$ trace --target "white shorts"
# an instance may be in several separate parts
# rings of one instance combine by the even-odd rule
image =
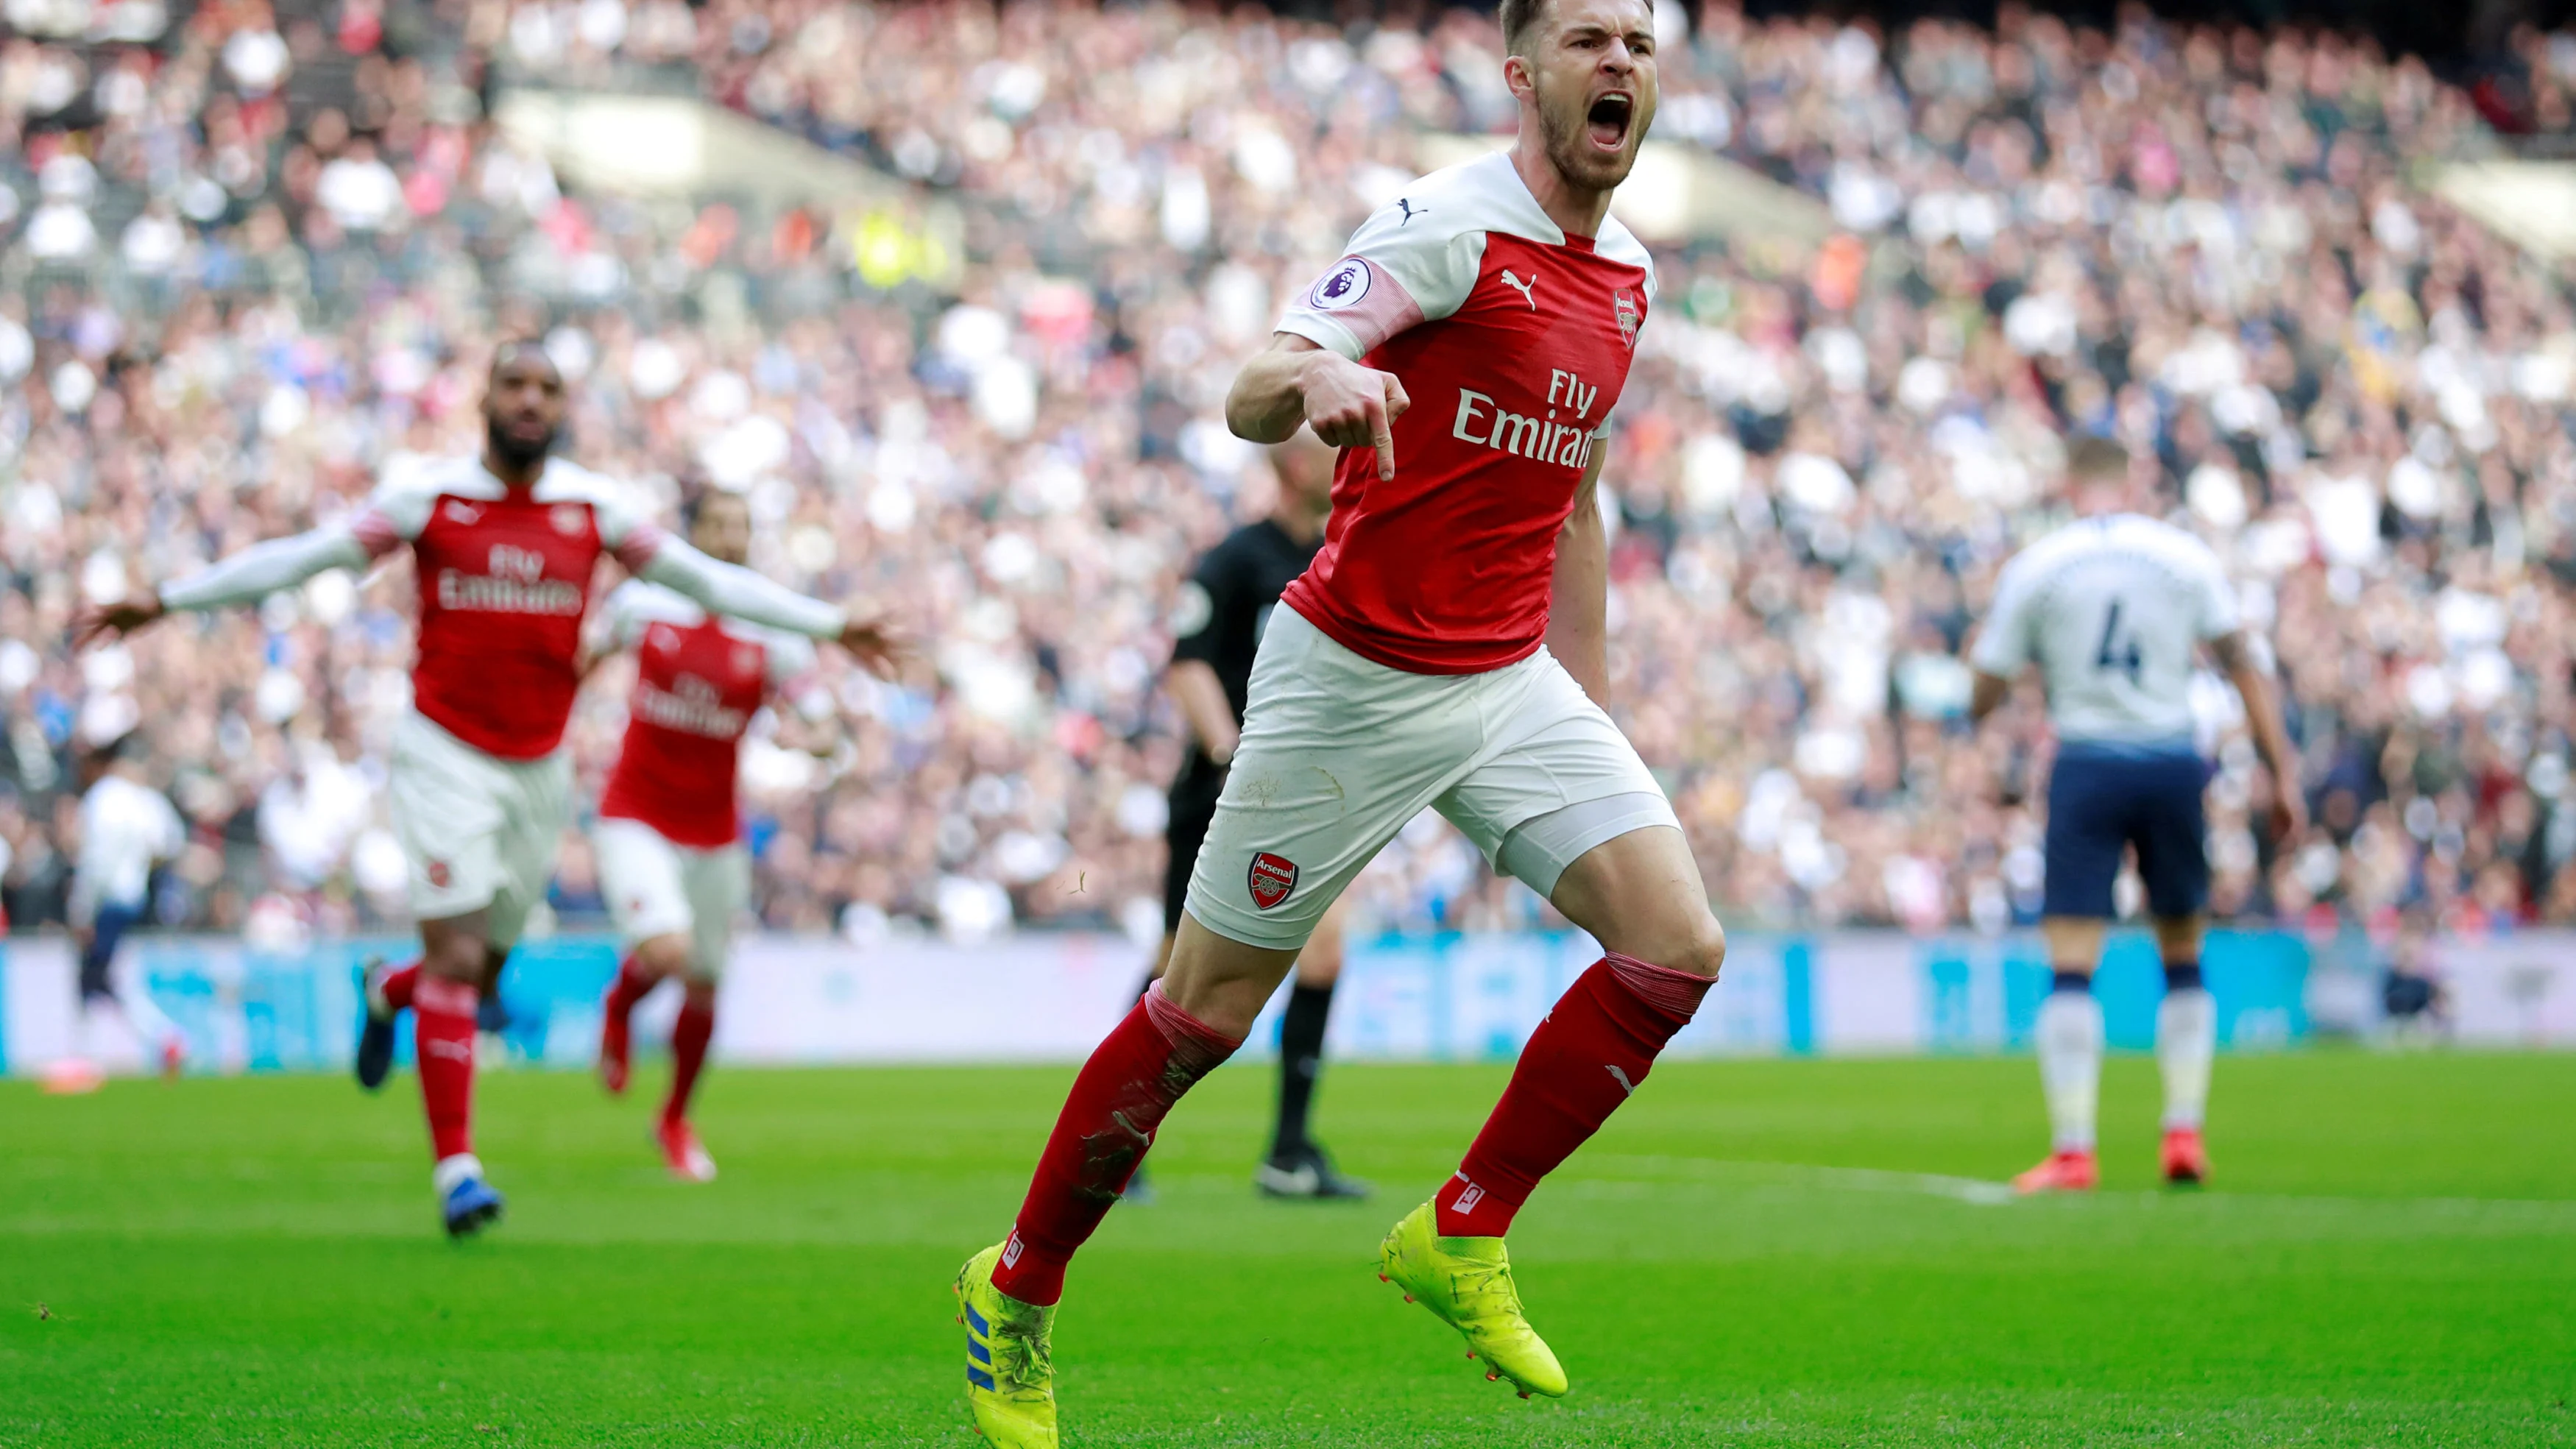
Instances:
[[[1292,608],[1274,612],[1255,659],[1244,731],[1189,884],[1188,912],[1208,929],[1246,944],[1283,949],[1301,948],[1329,906],[1387,842],[1426,806],[1439,810],[1499,868],[1550,896],[1563,870],[1589,849],[1633,830],[1679,823],[1658,785],[1617,727],[1545,648],[1514,665],[1475,675],[1423,675],[1377,665],[1337,643]]]
[[[485,909],[489,944],[505,949],[516,941],[532,908],[543,899],[552,878],[559,842],[569,815],[571,768],[563,751],[531,762],[502,759],[470,746],[415,711],[396,725],[388,779],[393,825],[409,863],[409,903],[417,919],[438,921]]]
[[[677,845],[644,821],[612,818],[599,821],[593,830],[601,887],[620,937],[629,945],[664,935],[691,935],[693,972],[703,979],[717,976],[725,964],[735,919],[749,902],[751,879],[748,850],[739,842],[711,849]]]

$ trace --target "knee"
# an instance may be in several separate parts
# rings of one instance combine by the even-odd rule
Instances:
[[[687,936],[674,933],[650,938],[638,944],[633,954],[641,974],[657,978],[690,975],[692,966],[691,942]]]
[[[1724,929],[1712,913],[1704,907],[1696,913],[1696,919],[1682,934],[1674,959],[1655,963],[1690,974],[1713,979],[1719,976],[1725,957],[1727,944]]]
[[[685,1005],[704,1010],[711,1010],[715,1005],[718,994],[718,980],[711,976],[692,974],[684,979]]]
[[[422,968],[426,974],[443,979],[478,984],[485,978],[485,946],[477,937],[453,936],[434,943],[425,943]]]

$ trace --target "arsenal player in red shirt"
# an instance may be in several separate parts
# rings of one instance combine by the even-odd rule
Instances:
[[[1420,179],[1358,229],[1344,256],[1287,310],[1270,347],[1240,372],[1228,400],[1228,424],[1246,440],[1275,444],[1304,425],[1342,450],[1325,545],[1264,632],[1240,741],[1196,866],[1167,975],[1095,1051],[1075,1081],[1010,1235],[960,1271],[970,1408],[996,1444],[1052,1447],[1057,1441],[1048,1338],[1067,1263],[1106,1213],[1176,1099],[1235,1050],[1326,909],[1379,848],[1424,807],[1434,808],[1605,947],[1527,1042],[1509,1087],[1452,1179],[1387,1235],[1379,1271],[1464,1335],[1471,1355],[1524,1393],[1564,1394],[1566,1374],[1522,1313],[1502,1239],[1517,1206],[1629,1096],[1714,983],[1724,948],[1697,865],[1657,783],[1605,712],[1606,541],[1596,494],[1610,418],[1656,292],[1650,257],[1608,209],[1655,111],[1654,15],[1645,0],[1502,0],[1503,81],[1519,102],[1519,132],[1511,148]]]
[[[381,479],[375,493],[346,520],[249,548],[190,577],[88,613],[75,628],[76,644],[128,634],[167,614],[254,602],[332,568],[362,569],[397,548],[411,548],[420,589],[413,708],[396,727],[389,781],[395,828],[410,861],[409,899],[422,935],[422,959],[398,970],[370,969],[358,1067],[362,1085],[379,1086],[391,1064],[395,1013],[410,1006],[434,1154],[433,1186],[448,1233],[467,1236],[496,1219],[504,1206],[470,1147],[475,1008],[547,887],[569,807],[569,764],[560,745],[578,681],[581,626],[601,556],[712,611],[839,643],[872,668],[890,667],[893,646],[881,623],[791,592],[750,571],[711,559],[653,525],[633,496],[613,481],[552,455],[566,413],[565,383],[541,346],[516,341],[496,351],[483,404],[486,444],[478,456],[449,458]]]
[[[686,1116],[712,1038],[718,985],[736,919],[750,899],[750,860],[741,838],[737,785],[741,741],[763,705],[812,673],[817,654],[806,636],[725,618],[662,586],[638,580],[621,585],[606,602],[604,650],[633,651],[639,662],[622,749],[604,790],[593,835],[604,896],[629,952],[605,998],[599,1070],[611,1093],[624,1093],[630,1072],[630,1016],[635,1006],[663,980],[680,980],[686,993],[672,1032],[673,1075],[655,1132],[672,1175],[691,1181],[711,1181],[716,1168]],[[710,557],[739,566],[748,559],[753,523],[744,497],[710,489],[691,502],[685,518],[692,544]]]

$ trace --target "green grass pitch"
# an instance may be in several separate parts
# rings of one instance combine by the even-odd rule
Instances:
[[[2090,1199],[1994,1204],[1975,1188],[2028,1164],[2042,1144],[2035,1069],[2025,1060],[1672,1063],[1524,1212],[1512,1238],[1525,1298],[1574,1377],[1568,1400],[1525,1403],[1482,1379],[1456,1339],[1369,1270],[1378,1236],[1448,1171],[1505,1079],[1502,1067],[1333,1068],[1319,1110],[1325,1136],[1382,1194],[1364,1207],[1265,1204],[1247,1186],[1272,1090],[1267,1066],[1227,1068],[1177,1111],[1155,1156],[1160,1203],[1118,1210],[1074,1270],[1056,1341],[1068,1445],[2576,1445],[2576,1056],[2307,1054],[2222,1060],[2212,1138],[2219,1186],[2190,1196],[2154,1188],[2154,1065],[2115,1058],[2105,1080],[2106,1190]],[[86,1100],[0,1085],[0,1445],[974,1445],[959,1400],[964,1355],[946,1284],[961,1260],[1002,1233],[1069,1074],[1057,1068],[714,1073],[702,1121],[725,1176],[702,1189],[665,1182],[644,1135],[659,1069],[645,1068],[637,1101],[609,1102],[582,1076],[497,1073],[481,1087],[482,1150],[512,1214],[489,1238],[457,1248],[437,1236],[412,1081],[371,1100],[336,1078],[121,1082]]]

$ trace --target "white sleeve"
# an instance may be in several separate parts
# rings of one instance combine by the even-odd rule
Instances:
[[[841,608],[796,593],[750,570],[714,560],[674,536],[655,530],[658,540],[638,570],[640,576],[689,597],[713,613],[816,638],[836,638],[847,625],[847,616]]]
[[[2002,571],[1987,618],[1971,651],[1970,664],[1979,673],[2010,680],[2030,662],[2030,603],[2034,590],[2028,572],[2017,558]]]
[[[767,685],[772,691],[783,691],[813,673],[819,665],[819,654],[810,639],[798,634],[785,634],[765,640]]]
[[[197,611],[256,601],[333,568],[364,569],[376,553],[355,528],[335,524],[300,534],[256,544],[158,590],[165,609]]]
[[[633,648],[651,621],[646,606],[645,585],[636,580],[629,580],[612,590],[605,600],[588,634],[587,645],[593,655],[604,655]]]
[[[1342,258],[1290,305],[1276,330],[1304,337],[1355,362],[1413,325],[1450,316],[1463,304],[1478,275],[1485,233],[1447,227],[1408,197],[1372,215],[1354,234]]]
[[[585,495],[590,503],[603,546],[632,574],[649,578],[649,567],[656,554],[674,539],[653,520],[634,492],[598,475],[589,475],[591,486]]]

